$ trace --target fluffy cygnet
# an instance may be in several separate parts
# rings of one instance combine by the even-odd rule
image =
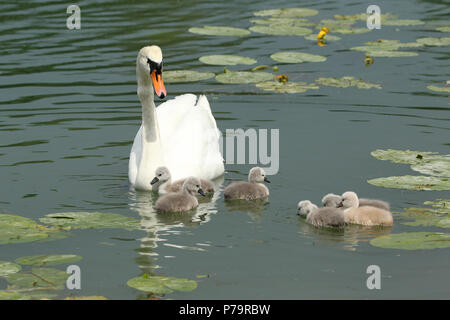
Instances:
[[[205,196],[200,184],[200,180],[194,177],[190,177],[185,180],[182,187],[182,191],[173,193],[168,193],[160,197],[156,202],[155,207],[157,211],[164,212],[179,212],[188,211],[198,206],[198,200],[194,195],[198,193],[203,196]]]
[[[225,188],[224,193],[225,200],[233,200],[237,199],[252,200],[268,197],[269,195],[269,189],[261,182],[266,182],[270,183],[266,176],[265,171],[259,167],[255,167],[250,170],[248,177],[248,182],[242,181],[232,183]]]
[[[366,206],[370,206],[379,208],[388,211],[390,211],[390,207],[389,203],[386,202],[381,200],[360,198],[359,201],[359,207]],[[341,196],[332,193],[325,195],[322,199],[322,205],[325,207],[332,207],[337,208],[340,203],[342,199],[342,197]]]
[[[345,219],[346,223],[358,224],[368,226],[373,226],[377,225],[388,226],[393,225],[393,219],[392,215],[390,211],[373,206],[360,206],[359,200],[355,192],[347,191],[342,196],[342,202],[338,205],[344,209]]]
[[[303,200],[298,203],[298,214],[301,216],[306,217],[306,222],[311,224],[317,227],[343,227],[345,224],[345,218],[343,210],[338,209],[329,207],[319,208],[308,200]]]
[[[171,176],[170,172],[167,167],[158,167],[155,172],[155,176],[151,182],[152,188],[158,191],[159,194],[164,194],[172,192],[180,192],[184,183],[186,179],[181,179],[176,181],[172,183]],[[208,180],[204,179],[200,179],[201,187],[205,194],[209,194],[214,193],[214,187],[212,182]]]
[[[321,200],[323,207],[326,207],[337,208],[341,201],[341,197],[342,196],[331,193],[330,193],[326,195]]]

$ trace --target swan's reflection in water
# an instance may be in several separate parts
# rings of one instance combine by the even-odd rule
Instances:
[[[135,260],[143,273],[153,274],[155,269],[160,267],[157,263],[159,254],[155,250],[162,242],[164,245],[183,249],[205,251],[204,247],[190,247],[168,242],[168,236],[182,233],[186,227],[198,226],[204,223],[209,222],[212,216],[217,213],[217,207],[216,203],[222,194],[223,176],[213,181],[216,192],[211,196],[203,198],[199,198],[199,206],[195,209],[188,212],[178,213],[159,213],[154,209],[154,205],[159,195],[155,192],[142,192],[131,190],[129,192],[129,205],[130,209],[137,212],[141,218],[140,224],[142,229],[148,234],[140,240],[140,247],[136,249],[140,256]]]
[[[307,223],[304,218],[299,218],[299,229],[301,234],[305,237],[315,242],[320,242],[333,245],[339,245],[342,249],[350,251],[356,251],[361,242],[367,242],[376,237],[391,233],[393,227],[350,225],[348,225],[343,228],[319,228]]]

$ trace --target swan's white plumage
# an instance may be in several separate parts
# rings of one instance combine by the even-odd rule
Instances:
[[[201,179],[213,179],[223,174],[224,170],[223,158],[220,152],[219,145],[220,134],[210,108],[207,98],[203,95],[199,97],[198,102],[196,96],[192,94],[183,94],[161,104],[156,108],[156,113],[160,131],[160,137],[163,154],[163,165],[170,170],[173,180],[194,176]],[[131,184],[135,184],[139,172],[142,150],[142,125],[135,137],[129,160],[129,179]],[[148,163],[148,168],[155,168],[161,165],[156,158],[154,163]],[[150,180],[147,189],[151,189]]]

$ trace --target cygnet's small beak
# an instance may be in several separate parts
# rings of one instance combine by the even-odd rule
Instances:
[[[198,191],[199,194],[203,196],[206,196],[203,190],[200,188]]]
[[[150,184],[153,185],[158,182],[159,182],[159,179],[156,177],[154,177],[152,181],[151,180]]]
[[[163,80],[162,75],[162,71],[160,70],[155,69],[151,72],[151,76],[153,84],[154,89],[157,96],[161,99],[162,99],[167,96],[167,94]]]
[[[264,181],[268,183],[270,183],[270,181],[266,178],[268,177],[264,177]]]

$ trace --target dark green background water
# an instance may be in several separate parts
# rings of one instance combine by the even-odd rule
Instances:
[[[244,38],[202,36],[189,33],[187,28],[207,24],[249,28],[252,11],[282,7],[309,7],[321,12],[311,20],[331,18],[335,14],[353,14],[364,12],[370,3],[361,1],[230,1],[164,1],[78,1],[81,11],[81,30],[67,30],[66,23],[68,3],[61,1],[2,1],[0,5],[0,170],[1,181],[0,210],[36,219],[48,213],[74,211],[114,212],[141,219],[145,231],[132,232],[116,229],[73,231],[69,238],[54,241],[0,246],[0,260],[11,260],[25,255],[67,253],[81,255],[82,289],[77,295],[103,295],[109,298],[135,299],[142,294],[126,285],[127,280],[144,272],[198,280],[198,289],[188,293],[175,293],[168,296],[175,299],[246,298],[269,299],[337,298],[449,298],[450,249],[403,251],[372,247],[367,240],[384,233],[435,229],[403,226],[397,221],[392,231],[350,229],[340,233],[312,229],[296,216],[296,203],[306,198],[318,203],[325,193],[353,190],[364,196],[384,199],[391,202],[393,210],[422,205],[423,201],[448,196],[446,192],[423,192],[386,189],[369,185],[365,180],[383,176],[413,174],[407,166],[376,160],[369,155],[376,148],[408,149],[449,153],[449,97],[426,90],[427,85],[441,86],[449,77],[449,47],[418,47],[419,56],[408,58],[375,58],[375,64],[367,68],[363,65],[364,54],[347,48],[382,38],[409,42],[425,36],[447,36],[432,30],[431,24],[447,24],[450,7],[443,1],[376,1],[383,13],[390,12],[404,19],[422,19],[427,25],[412,27],[387,27],[361,35],[342,35],[343,40],[321,47],[300,37],[268,36],[254,33]],[[158,44],[163,49],[165,70],[184,69],[218,72],[223,68],[204,65],[198,61],[199,56],[211,54],[235,54],[256,58],[259,64],[276,65],[268,56],[279,50],[298,50],[327,56],[327,62],[278,66],[294,80],[312,82],[319,77],[352,75],[383,86],[383,90],[363,90],[326,87],[305,93],[288,95],[263,92],[252,85],[223,85],[211,80],[190,84],[167,84],[168,98],[185,93],[207,94],[219,128],[280,128],[280,172],[272,177],[270,202],[262,211],[257,208],[241,210],[226,207],[220,194],[216,202],[202,205],[195,216],[163,216],[153,213],[151,196],[129,191],[127,175],[128,157],[133,139],[140,125],[141,109],[136,93],[135,58],[139,49],[147,44]],[[380,265],[382,274],[382,289],[371,291],[366,288],[366,267],[372,264]],[[245,179],[250,166],[226,165],[225,184],[232,178]],[[197,279],[197,274],[210,277]]]

